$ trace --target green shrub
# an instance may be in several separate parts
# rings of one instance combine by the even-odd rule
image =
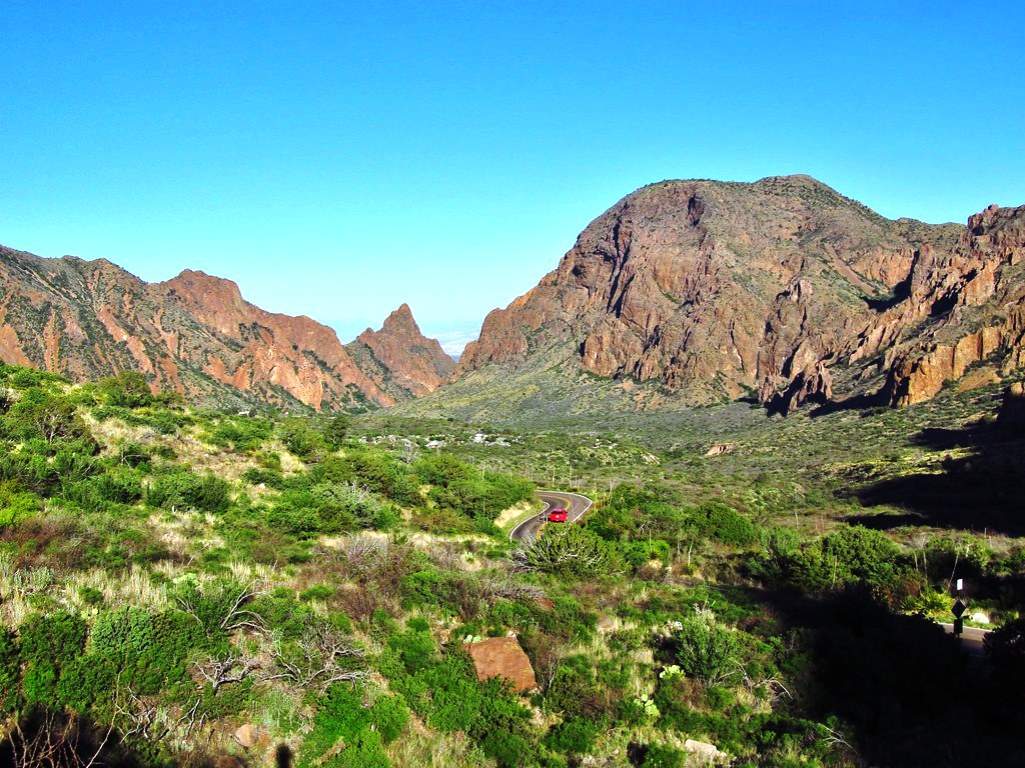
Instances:
[[[146,493],[146,500],[149,505],[167,508],[179,508],[213,512],[224,512],[230,504],[230,487],[227,482],[211,474],[199,475],[183,470],[178,470],[156,477]]]
[[[288,450],[296,456],[305,461],[311,461],[319,457],[325,448],[323,437],[311,427],[307,419],[297,418],[292,418],[281,423],[279,427],[281,439]]]
[[[380,734],[382,741],[386,744],[390,743],[400,736],[405,730],[409,722],[410,717],[409,710],[401,697],[396,696],[380,695],[374,702],[370,708],[370,721],[375,730]]]
[[[89,637],[88,645],[91,655],[99,659],[110,660],[121,673],[121,679],[140,695],[155,694],[172,682],[183,679],[183,667],[185,659],[191,651],[205,643],[205,638],[194,617],[176,610],[152,614],[140,608],[122,607],[114,610],[101,612],[94,621]]]
[[[646,747],[643,760],[640,764],[641,768],[682,768],[686,763],[686,755],[682,750],[666,745],[651,744]]]
[[[0,533],[6,528],[13,527],[20,521],[33,516],[42,509],[42,501],[36,494],[19,489],[18,484],[11,481],[2,481],[0,485]]]
[[[712,684],[726,679],[739,669],[741,644],[737,632],[720,624],[714,613],[706,609],[700,609],[682,619],[673,630],[672,639],[674,660],[686,674]]]
[[[19,651],[16,638],[13,632],[0,626],[0,715],[10,713],[16,710],[20,703],[18,682],[20,677],[20,664]]]
[[[534,541],[518,550],[514,555],[517,562],[523,569],[574,577],[602,578],[623,571],[621,556],[615,547],[585,527],[574,525],[566,525],[557,528],[549,527]]]
[[[724,543],[740,547],[749,546],[758,540],[758,529],[751,521],[727,505],[720,502],[706,502],[698,507],[693,514],[693,519],[697,528],[701,533]]]
[[[310,734],[305,739],[300,755],[300,766],[324,765],[334,768],[387,768],[390,764],[383,750],[383,744],[395,738],[404,729],[408,713],[387,703],[395,697],[381,696],[373,707],[365,707],[361,691],[346,684],[333,684],[321,697]],[[345,745],[342,749],[332,752],[340,745]],[[401,719],[400,712],[406,719]]]
[[[599,730],[599,726],[596,720],[578,717],[572,717],[555,726],[545,737],[545,744],[555,751],[571,754],[587,754],[593,749]]]

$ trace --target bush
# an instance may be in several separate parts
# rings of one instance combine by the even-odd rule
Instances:
[[[42,509],[42,501],[36,494],[18,489],[18,485],[11,481],[0,482],[0,533],[6,528],[15,526],[19,521],[33,516]]]
[[[282,441],[288,450],[296,456],[305,461],[312,461],[319,457],[325,447],[323,438],[319,433],[312,429],[307,419],[295,418],[284,421],[280,426],[280,432]]]
[[[194,618],[178,610],[152,614],[140,608],[123,607],[110,611],[101,612],[94,621],[88,644],[91,655],[98,659],[110,660],[122,673],[122,680],[140,695],[156,694],[171,682],[183,679],[185,659],[193,649],[205,644],[205,638]]]
[[[230,487],[227,482],[211,474],[199,475],[183,470],[178,470],[173,472],[157,476],[146,493],[146,500],[150,505],[166,508],[181,508],[212,512],[224,512],[230,504]]]
[[[321,483],[308,488],[284,490],[268,514],[268,521],[272,526],[299,536],[307,536],[336,533],[369,528],[385,529],[393,526],[399,519],[398,513],[390,506],[368,491],[353,484]]]
[[[683,751],[667,745],[650,744],[646,747],[643,759],[640,764],[641,768],[682,768],[686,763],[686,755]]]
[[[751,521],[727,505],[720,502],[708,502],[698,507],[694,512],[693,517],[697,529],[703,534],[727,544],[740,547],[749,546],[758,540],[758,529]]]
[[[394,697],[381,697],[374,707],[365,707],[361,692],[349,685],[336,683],[330,687],[320,699],[312,730],[305,740],[300,755],[300,766],[324,765],[339,768],[387,768],[390,764],[383,750],[383,743],[394,739],[405,726],[400,710],[408,720],[408,714],[386,702]],[[336,745],[344,745],[343,749],[332,755],[325,762],[324,757],[335,749]],[[377,729],[382,723],[388,735]]]
[[[20,654],[25,667],[23,679],[23,689],[27,703],[51,706],[64,703],[60,697],[58,686],[63,671],[74,663],[83,653],[87,631],[85,623],[78,615],[62,611],[50,615],[34,614],[23,623],[19,630]]]
[[[674,628],[671,638],[674,659],[684,673],[712,684],[722,681],[736,671],[739,663],[741,646],[737,632],[720,624],[714,613],[706,609],[699,609],[686,617]]]
[[[619,554],[613,546],[585,527],[573,525],[568,525],[557,528],[547,528],[540,537],[513,553],[515,560],[522,568],[565,576],[598,578],[621,572],[624,568]]]
[[[18,684],[20,675],[20,659],[15,634],[6,628],[0,627],[0,715],[14,712],[19,706]]]
[[[554,727],[547,735],[545,739],[545,744],[556,751],[573,755],[578,754],[586,754],[592,750],[599,730],[598,724],[592,719],[574,717],[568,719]]]

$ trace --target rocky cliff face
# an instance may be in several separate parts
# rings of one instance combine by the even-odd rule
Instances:
[[[403,304],[386,318],[380,330],[367,329],[346,347],[349,353],[368,374],[379,388],[399,400],[422,396],[435,390],[449,379],[455,366],[453,359],[446,354],[437,340],[425,337],[416,323],[408,305]]]
[[[493,364],[515,369],[531,356],[560,344],[571,346],[582,369],[600,376],[654,383],[685,401],[698,404],[751,395],[785,413],[809,400],[842,399],[864,389],[869,381],[885,378],[884,395],[899,406],[931,397],[949,380],[962,378],[969,368],[997,354],[1004,372],[1022,365],[1021,262],[1024,209],[992,209],[971,218],[968,227],[886,219],[808,176],[773,177],[750,184],[676,180],[647,186],[626,197],[591,223],[559,264],[536,288],[486,318],[479,341],[467,347],[458,367],[461,376]]]
[[[295,317],[267,312],[245,301],[234,282],[188,270],[168,282],[148,284],[107,261],[84,261],[76,258],[46,259],[0,247],[0,360],[58,371],[76,379],[94,378],[125,370],[140,370],[156,388],[176,391],[193,400],[219,404],[266,403],[289,407],[301,405],[319,409],[392,404],[396,399],[357,365],[332,330],[306,317]]]

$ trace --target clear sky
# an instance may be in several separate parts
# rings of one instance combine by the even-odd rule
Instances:
[[[335,327],[346,340],[406,300],[426,331],[453,344],[475,334],[485,313],[529,288],[552,267],[589,220],[637,186],[666,178],[756,179],[767,175],[807,172],[886,215],[958,222],[990,203],[1025,204],[1025,11],[1021,2],[752,3],[492,2],[73,2],[5,0],[0,20],[0,242],[46,256],[106,257],[148,280],[166,279],[187,266],[233,278],[251,301],[272,310],[308,314]]]

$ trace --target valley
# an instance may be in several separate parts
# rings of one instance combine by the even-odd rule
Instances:
[[[168,282],[147,284],[112,264],[0,250],[0,763],[36,768],[24,755],[57,754],[66,766],[241,766],[465,768],[912,767],[1025,764],[1020,738],[1025,594],[1025,370],[1023,364],[1025,209],[987,209],[960,226],[885,219],[808,176],[743,183],[664,181],[630,194],[592,222],[552,273],[507,308],[492,312],[457,364],[422,333],[406,303],[349,343],[313,319],[269,313],[247,302],[231,281],[187,270]],[[948,635],[958,578],[966,583],[966,640]]]

